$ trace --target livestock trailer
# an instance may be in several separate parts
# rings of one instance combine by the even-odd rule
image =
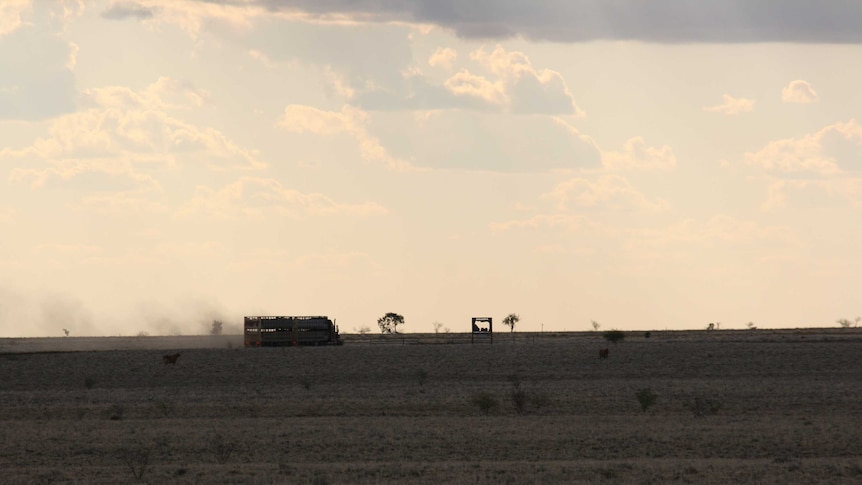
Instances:
[[[297,346],[342,345],[342,341],[335,323],[326,316],[246,316],[244,320],[244,347]]]

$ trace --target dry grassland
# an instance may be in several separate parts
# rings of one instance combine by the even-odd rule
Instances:
[[[389,342],[349,339],[343,347],[268,349],[243,349],[239,337],[88,339],[0,339],[0,480],[4,483],[296,483],[322,484],[425,483],[862,483],[862,329],[772,331],[652,332],[651,339],[632,331],[619,345],[607,345],[598,333],[505,336],[498,333],[493,345],[432,344],[452,337],[414,336]],[[658,397],[644,413],[634,394],[647,387]],[[162,364],[163,353],[182,352],[176,366]],[[512,392],[518,388],[524,409],[519,414]],[[610,347],[610,359],[598,359],[600,347]]]

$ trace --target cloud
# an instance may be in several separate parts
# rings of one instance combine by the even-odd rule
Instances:
[[[134,2],[121,2],[112,5],[101,13],[103,18],[114,20],[122,20],[130,18],[138,20],[143,20],[152,18],[157,11],[157,8],[145,6]]]
[[[447,69],[452,69],[453,64],[457,57],[457,53],[454,49],[448,48],[438,47],[434,53],[428,58],[428,64],[433,67],[441,67]]]
[[[803,80],[794,80],[782,90],[782,101],[786,103],[807,104],[812,103],[818,100],[818,96],[817,94],[809,83]]]
[[[37,121],[73,111],[75,107],[76,95],[75,79],[71,71],[77,50],[75,45],[64,41],[57,35],[43,35],[37,28],[24,28],[4,36],[0,42],[0,120],[4,119]]]
[[[750,112],[754,110],[755,101],[751,99],[741,98],[735,98],[727,94],[723,94],[723,103],[719,105],[707,107],[703,107],[704,111],[715,112],[727,115],[734,115],[745,112]]]
[[[669,208],[668,202],[662,199],[651,200],[635,189],[627,179],[616,174],[604,174],[593,180],[583,177],[574,177],[557,185],[552,191],[542,197],[554,202],[557,210],[563,212],[572,209],[596,208],[606,210],[633,210],[645,212],[659,212]]]
[[[671,147],[666,145],[661,147],[648,146],[642,137],[635,137],[628,140],[621,151],[602,151],[602,163],[606,168],[614,170],[672,170],[676,165],[676,158]]]
[[[217,190],[207,187],[198,187],[194,198],[180,213],[185,216],[203,215],[217,219],[262,218],[274,215],[296,218],[301,218],[311,215],[340,215],[367,216],[383,214],[387,212],[386,208],[374,202],[369,202],[358,204],[349,204],[339,203],[322,194],[301,192],[286,188],[276,179],[246,176]]]
[[[770,143],[759,151],[746,153],[744,159],[747,164],[759,167],[767,171],[786,174],[805,172],[821,175],[833,175],[845,172],[857,172],[862,170],[862,127],[854,118],[846,122],[840,122],[827,126],[816,132],[798,138],[782,139]]]
[[[31,144],[22,148],[5,148],[0,151],[0,160],[14,162],[15,166],[10,173],[10,181],[43,188],[48,182],[60,182],[87,177],[89,185],[112,191],[153,191],[159,186],[154,174],[159,169],[176,168],[188,163],[196,163],[218,171],[260,169],[266,165],[257,160],[256,152],[238,146],[219,131],[208,127],[199,127],[176,118],[170,111],[186,109],[202,103],[205,95],[189,84],[165,78],[160,79],[141,91],[119,86],[96,88],[83,92],[83,103],[91,108],[55,118],[48,125],[49,136],[37,139]]]
[[[282,116],[277,123],[279,127],[294,133],[308,133],[324,136],[331,136],[341,134],[346,134],[353,138],[359,146],[361,156],[364,160],[380,163],[392,170],[411,170],[409,162],[392,157],[383,146],[378,139],[368,133],[365,126],[369,120],[368,114],[356,108],[345,105],[340,112],[325,111],[313,107],[300,105],[290,105],[285,108]]]
[[[31,0],[4,0],[0,5],[0,38],[15,31],[23,25],[22,15],[31,8]]]
[[[729,43],[752,42],[856,43],[862,42],[862,3],[844,0],[796,1],[774,2],[743,0],[690,0],[683,2],[676,0],[539,0],[528,2],[521,0],[475,0],[465,6],[463,0],[408,0],[382,3],[378,0],[251,0],[242,4],[246,9],[253,5],[311,22],[369,22],[429,24],[452,30],[460,37],[491,39],[521,37],[533,40],[545,40],[559,42],[584,42],[598,40],[631,40],[668,43],[701,42]],[[234,4],[232,0],[220,0],[224,6]],[[209,4],[216,0],[199,1]]]
[[[472,70],[465,68],[452,75],[439,86],[420,74],[414,73],[406,79],[400,89],[389,90],[373,89],[367,90],[358,96],[358,102],[363,108],[381,110],[456,109],[530,115],[534,114],[583,116],[564,80],[558,72],[548,69],[536,70],[524,52],[506,50],[498,45],[492,50],[481,48],[471,53]]]

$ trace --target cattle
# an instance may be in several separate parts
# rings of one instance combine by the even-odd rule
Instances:
[[[177,354],[172,354],[164,355],[163,358],[163,362],[165,365],[169,364],[176,365],[177,361],[181,354],[179,353],[175,353]]]
[[[609,349],[607,348],[603,348],[605,349],[599,349],[599,358],[602,359],[607,359],[609,355]]]

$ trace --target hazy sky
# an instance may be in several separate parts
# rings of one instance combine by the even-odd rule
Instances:
[[[371,326],[387,311],[404,315],[406,332],[431,331],[436,320],[453,331],[469,331],[471,316],[502,318],[513,311],[522,317],[516,330],[588,330],[593,319],[607,329],[685,329],[722,321],[722,328],[828,326],[862,311],[862,1],[641,0],[178,0],[96,1],[0,0],[0,336],[112,335],[202,333],[215,317],[235,331],[245,314],[329,315],[346,331]]]

